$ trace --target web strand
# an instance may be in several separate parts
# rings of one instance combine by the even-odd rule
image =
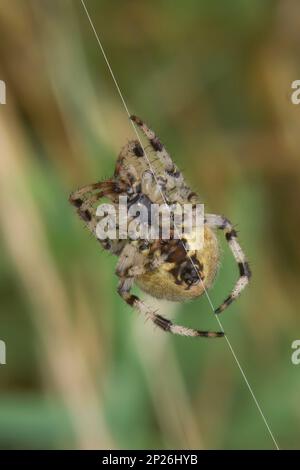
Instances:
[[[277,442],[254,393],[250,384],[227,335],[225,334],[224,336],[230,351],[239,370],[250,393],[262,419],[273,442],[277,450],[280,450]],[[99,46],[105,61],[115,85],[128,117],[131,115],[120,88],[114,74],[109,61],[103,47],[98,35],[86,6],[84,0],[80,0],[84,9]],[[144,152],[144,155],[157,185],[158,185],[164,203],[171,213],[171,210],[167,202],[166,198],[160,185],[152,165],[145,150],[145,148],[141,140],[140,136],[134,123],[130,120],[131,123],[138,140]],[[189,254],[183,241],[182,244],[190,261],[198,275],[209,304],[212,310],[222,332],[224,332],[223,326],[218,316],[214,314],[215,310],[214,305],[204,284],[192,259]],[[177,231],[176,226],[175,229]]]

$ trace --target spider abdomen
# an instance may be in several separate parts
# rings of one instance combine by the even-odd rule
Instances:
[[[209,228],[205,226],[204,235],[204,247],[200,250],[193,250],[184,252],[184,257],[181,252],[185,249],[182,245],[179,253],[174,252],[168,257],[167,261],[154,270],[137,277],[135,281],[141,289],[150,295],[157,298],[180,302],[201,296],[203,292],[211,286],[217,273],[219,262],[219,247],[217,238],[214,232]]]

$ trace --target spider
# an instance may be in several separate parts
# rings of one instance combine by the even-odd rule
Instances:
[[[203,331],[175,324],[152,309],[130,292],[134,282],[145,292],[156,298],[180,302],[199,297],[211,287],[218,269],[220,253],[218,240],[216,234],[217,229],[222,230],[238,266],[239,277],[230,294],[215,311],[216,315],[223,312],[240,294],[248,283],[251,276],[249,265],[237,238],[237,233],[232,224],[227,218],[216,214],[204,214],[204,244],[201,250],[186,249],[185,240],[172,238],[168,240],[160,238],[155,240],[109,239],[98,239],[104,249],[119,257],[115,273],[119,277],[118,293],[126,303],[148,318],[164,331],[183,336],[216,338],[224,336],[224,332]],[[90,231],[97,237],[96,228],[99,218],[96,212],[96,206],[101,198],[107,198],[117,208],[120,195],[127,196],[128,206],[136,201],[148,206],[154,203],[181,204],[190,203],[194,206],[200,202],[199,196],[191,190],[158,137],[141,119],[135,116],[129,117],[143,133],[155,158],[150,169],[143,148],[138,140],[131,140],[122,148],[116,163],[114,175],[110,179],[85,186],[71,193],[69,200]]]

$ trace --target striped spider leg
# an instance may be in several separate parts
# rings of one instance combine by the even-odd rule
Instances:
[[[232,291],[229,295],[224,301],[215,311],[216,314],[219,314],[225,310],[233,301],[237,299],[243,290],[247,285],[251,277],[251,272],[248,261],[247,262],[246,257],[238,241],[237,233],[230,221],[224,217],[219,215],[211,214],[205,214],[205,223],[210,227],[214,229],[216,228],[224,231],[226,239],[228,243],[232,253],[238,265],[239,271],[240,276],[234,287]]]

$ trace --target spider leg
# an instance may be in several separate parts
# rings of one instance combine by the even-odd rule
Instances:
[[[76,207],[79,217],[83,220],[90,231],[94,233],[95,229],[96,221],[95,215],[96,211],[93,205],[98,200],[102,197],[102,191],[92,194],[91,193],[93,190],[100,189],[100,183],[96,183],[84,187],[79,189],[72,192],[69,198],[69,202]]]
[[[209,226],[214,229],[218,228],[224,231],[226,239],[228,243],[232,253],[238,265],[239,271],[240,276],[233,289],[229,295],[224,301],[215,311],[216,315],[222,312],[238,297],[249,282],[251,276],[251,272],[248,261],[247,262],[246,257],[238,241],[237,237],[237,233],[230,221],[224,217],[219,215],[211,214],[205,214],[205,223]]]
[[[148,306],[135,295],[131,294],[130,291],[134,281],[134,278],[121,278],[119,282],[118,291],[119,295],[124,299],[126,303],[132,307],[140,313],[145,316],[146,319],[150,319],[153,323],[164,331],[169,332],[176,335],[194,337],[200,337],[215,338],[224,336],[224,332],[215,332],[198,330],[182,326],[175,324],[168,319],[160,315]]]
[[[224,336],[224,332],[217,332],[203,331],[182,326],[173,323],[168,319],[158,314],[137,297],[137,296],[130,293],[134,281],[134,277],[128,277],[128,273],[132,267],[143,263],[141,254],[137,252],[136,246],[130,245],[126,245],[120,255],[116,271],[116,273],[120,278],[118,289],[118,293],[126,303],[135,309],[140,313],[145,316],[146,319],[150,319],[153,323],[163,330],[170,333],[182,336],[201,337],[207,337],[212,338]]]
[[[108,180],[103,182],[99,182],[85,186],[71,193],[69,199],[70,203],[76,207],[78,215],[85,223],[87,227],[97,238],[105,250],[111,251],[112,253],[117,254],[121,251],[125,242],[117,240],[99,239],[96,234],[96,228],[98,221],[96,214],[97,206],[95,205],[101,198],[106,197],[114,201],[116,201],[122,189],[118,186],[116,182],[111,180]]]
[[[166,171],[167,172],[173,175],[176,171],[178,172],[177,168],[173,162],[169,154],[164,146],[161,142],[159,138],[155,135],[154,131],[149,128],[141,119],[136,116],[132,115],[130,119],[137,124],[149,141],[151,146],[156,153],[156,154],[159,159],[163,164]]]
[[[106,180],[106,181],[90,184],[80,188],[72,192],[69,197],[69,201],[77,208],[81,207],[83,203],[90,199],[90,194],[98,190],[98,199],[105,197],[110,198],[113,202],[117,202],[119,194],[126,190],[127,188],[114,180]]]
[[[167,193],[167,199],[172,202],[187,202],[194,203],[199,202],[197,194],[192,191],[186,184],[182,174],[176,165],[175,165],[165,147],[156,135],[141,119],[133,115],[129,117],[133,122],[137,124],[143,133],[149,141],[150,144],[163,166],[165,175],[165,183],[162,185],[157,177],[157,182],[164,192],[165,189]]]

